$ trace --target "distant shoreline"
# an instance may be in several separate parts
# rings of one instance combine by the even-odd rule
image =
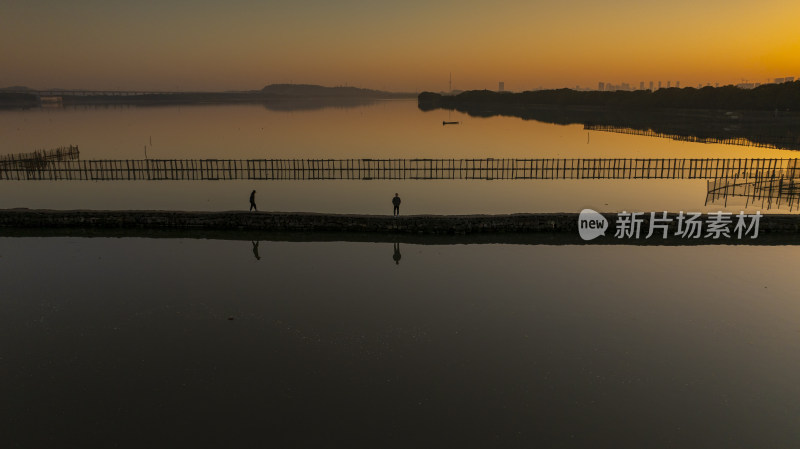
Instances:
[[[251,91],[211,92],[147,92],[64,90],[37,90],[20,88],[19,90],[0,89],[0,108],[11,109],[23,109],[47,106],[118,105],[147,106],[223,104],[278,104],[291,102],[328,104],[333,105],[356,105],[360,102],[393,99],[416,99],[416,93],[397,93],[350,87],[330,87],[311,85],[280,84],[267,86],[263,89]]]
[[[564,106],[601,107],[611,109],[656,109],[660,108],[681,109],[792,111],[800,111],[800,80],[781,84],[769,84],[750,89],[744,89],[733,86],[693,88],[664,88],[653,91],[648,90],[626,91],[578,91],[570,89],[561,89],[529,91],[517,93],[482,90],[467,91],[456,94],[444,94],[429,92],[421,92],[418,97],[419,108],[423,110],[431,110],[439,108],[452,108],[507,107],[512,106],[519,107],[548,105],[553,106]]]

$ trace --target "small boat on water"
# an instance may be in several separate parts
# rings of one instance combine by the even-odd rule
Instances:
[[[446,125],[460,124],[460,122],[454,121],[443,121],[442,124],[443,126]]]

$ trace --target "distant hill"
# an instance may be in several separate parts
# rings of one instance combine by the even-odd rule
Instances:
[[[413,97],[409,94],[401,94],[369,89],[353,87],[329,87],[317,85],[305,84],[271,84],[263,88],[260,92],[265,94],[272,95],[303,97],[358,97],[381,98]]]

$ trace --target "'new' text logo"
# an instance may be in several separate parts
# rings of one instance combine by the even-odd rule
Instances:
[[[578,223],[580,237],[584,240],[592,240],[602,235],[604,236],[608,227],[608,223],[607,219],[597,212],[591,209],[585,209],[580,212]]]

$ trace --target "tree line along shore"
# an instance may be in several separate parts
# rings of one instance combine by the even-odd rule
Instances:
[[[430,110],[441,108],[455,108],[459,106],[493,106],[520,107],[538,105],[561,106],[588,106],[615,109],[657,109],[664,108],[687,109],[720,109],[731,110],[796,111],[800,110],[800,80],[778,84],[765,84],[752,89],[744,89],[731,85],[719,87],[708,86],[701,88],[664,88],[653,91],[648,90],[626,91],[578,91],[571,89],[560,89],[529,91],[518,93],[477,90],[467,91],[454,95],[426,92],[418,94],[418,105],[421,110]]]

